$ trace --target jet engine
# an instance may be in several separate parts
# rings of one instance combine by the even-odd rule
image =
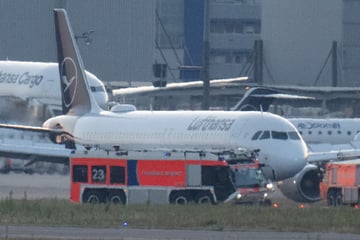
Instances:
[[[72,149],[76,149],[75,143],[72,135],[65,131],[64,131],[62,126],[58,123],[53,127],[50,128],[52,129],[49,133],[49,138],[53,143],[58,144],[65,144],[65,148]],[[47,127],[49,126],[47,125],[46,125]]]
[[[280,183],[278,187],[284,195],[288,198],[298,202],[315,202],[321,200],[320,195],[319,185],[320,179],[320,171],[318,166],[312,164],[308,164],[297,174],[293,177],[285,180]]]

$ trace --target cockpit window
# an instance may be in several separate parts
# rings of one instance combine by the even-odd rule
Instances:
[[[287,140],[288,138],[287,132],[271,131],[272,138],[275,139],[283,140]]]
[[[260,140],[267,139],[271,138],[270,137],[270,131],[264,131],[260,138]]]
[[[293,131],[289,132],[288,131],[289,138],[293,140],[299,140],[300,138],[300,137],[297,132]]]
[[[295,131],[286,132],[276,131],[260,131],[262,130],[258,131],[252,136],[251,140],[259,140],[268,139],[273,138],[271,139],[285,140],[289,139],[294,140],[300,140],[300,138],[299,134]]]
[[[257,131],[253,136],[251,139],[253,140],[257,140],[262,132],[263,131]]]

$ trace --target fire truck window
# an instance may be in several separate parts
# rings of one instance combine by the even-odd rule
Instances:
[[[92,166],[92,182],[101,183],[105,183],[106,179],[106,166]]]
[[[125,169],[124,167],[120,167],[116,166],[117,167],[110,167],[110,183],[119,183],[124,184],[125,182]]]
[[[77,165],[73,166],[73,182],[87,182],[88,177],[87,172],[87,166],[83,165]]]

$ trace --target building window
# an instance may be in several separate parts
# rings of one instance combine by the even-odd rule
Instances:
[[[212,19],[210,22],[210,32],[213,33],[234,34],[232,33],[241,34],[259,34],[261,31],[261,24],[260,20],[250,20],[234,19],[228,20],[230,19]]]
[[[251,50],[246,51],[246,50],[241,51],[237,50],[236,51],[228,50],[215,50],[210,53],[210,63],[219,64],[225,64],[223,63],[230,64],[243,64],[247,63],[249,57],[250,51]]]
[[[232,55],[229,53],[225,55],[225,63],[232,63]]]
[[[244,27],[244,33],[248,34],[252,34],[255,33],[255,28],[253,24],[245,24]]]

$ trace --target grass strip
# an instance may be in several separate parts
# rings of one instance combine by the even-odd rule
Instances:
[[[60,199],[24,200],[5,199],[0,201],[0,225],[13,225],[18,224],[31,225],[97,227],[105,228],[127,226],[132,228],[191,229],[253,231],[260,230],[316,232],[331,232],[360,234],[360,210],[348,206],[338,207],[325,207],[321,205],[307,205],[303,208],[298,208],[296,204],[284,205],[277,208],[241,205],[188,205],[184,206],[172,205],[131,205],[127,206],[108,204],[79,204]]]

